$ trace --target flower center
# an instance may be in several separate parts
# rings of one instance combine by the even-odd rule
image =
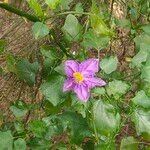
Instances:
[[[74,77],[76,82],[79,83],[80,83],[84,80],[84,76],[79,72],[75,72],[74,74],[73,72],[73,77]]]

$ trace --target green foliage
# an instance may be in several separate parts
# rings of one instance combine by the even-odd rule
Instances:
[[[32,31],[35,38],[36,39],[42,38],[49,34],[49,30],[48,26],[41,22],[38,22],[34,23],[34,24],[32,28]]]
[[[54,69],[56,72],[57,72],[61,75],[65,75],[65,73],[64,66],[65,68],[64,63],[62,63]]]
[[[61,9],[64,10],[69,10],[71,8],[69,7],[70,3],[74,0],[61,0],[60,5]]]
[[[149,24],[142,26],[143,31],[148,34],[150,35],[150,24]]]
[[[136,128],[137,134],[142,135],[145,139],[150,140],[150,113],[149,109],[148,111],[141,109],[135,109],[133,114],[132,116],[132,120],[134,123]]]
[[[92,91],[94,94],[101,95],[105,94],[106,91],[105,90],[103,87],[97,87],[96,89],[95,87]]]
[[[62,0],[45,0],[46,4],[52,9],[55,9],[61,1]]]
[[[133,57],[132,62],[133,66],[140,67],[142,66],[142,63],[146,61],[148,57],[150,46],[144,43],[141,43],[140,45],[140,49],[138,53]]]
[[[78,21],[78,20],[74,15],[70,14],[66,17],[66,18],[64,26],[62,28],[63,33],[64,31],[65,36],[68,41],[78,41],[81,37],[82,31],[82,27]]]
[[[148,34],[144,33],[143,33],[139,35],[134,38],[134,41],[136,45],[136,48],[139,49],[141,44],[143,43],[147,45],[149,45],[150,43],[150,36]]]
[[[112,57],[102,59],[102,62],[101,60],[100,65],[102,69],[106,74],[110,74],[111,73],[117,69],[118,61],[117,57],[115,56],[110,56]]]
[[[88,108],[88,104],[81,101],[77,98],[75,94],[73,95],[72,93],[71,98],[72,98],[71,109],[77,112],[82,115],[83,118],[85,118],[87,114],[86,113]]]
[[[87,123],[85,119],[80,115],[74,112],[68,111],[60,115],[59,116],[62,122],[63,126],[69,130],[71,131],[69,132],[70,138],[72,142],[77,144],[81,144],[81,142],[82,142],[84,138],[88,137],[92,137],[92,135],[91,131],[90,131]]]
[[[139,91],[133,99],[132,98],[133,103],[139,106],[149,109],[150,107],[150,99],[145,93],[142,89],[141,91]]]
[[[0,131],[0,149],[2,150],[6,150],[7,149],[12,150],[13,148],[13,137],[11,133],[11,131],[8,131],[4,132]]]
[[[41,138],[39,137],[43,137],[46,132],[46,126],[44,122],[40,120],[34,120],[30,122],[28,126],[29,130],[34,134],[34,136]]]
[[[36,75],[38,71],[39,67],[38,62],[30,63],[27,59],[23,59],[19,61],[18,61],[16,65],[16,73],[19,78],[27,83],[28,85],[33,86],[35,82]]]
[[[107,47],[110,40],[111,39],[107,36],[98,35],[93,32],[93,30],[90,30],[84,34],[83,38],[84,38],[82,43],[83,45],[86,49],[89,48],[96,48],[94,49],[99,50]]]
[[[101,18],[98,16],[99,12],[100,12],[98,6],[97,8],[95,0],[93,0],[92,3],[91,13],[94,14],[90,16],[91,25],[94,31],[97,35],[105,35],[112,36],[113,34],[114,33],[110,30],[102,19],[103,18]]]
[[[10,109],[16,118],[21,118],[25,116],[27,114],[28,110],[27,106],[26,105],[23,101],[16,101],[16,103],[14,105],[10,106]]]
[[[131,29],[131,22],[127,19],[122,19],[118,21],[118,25],[122,27],[123,28],[127,29]]]
[[[51,144],[50,140],[41,139],[37,138],[33,138],[29,143],[30,148],[34,150],[41,150],[50,149],[52,145],[52,142]]]
[[[99,101],[95,101],[93,105],[92,111],[94,116],[93,115],[94,122],[97,132],[103,135],[109,135],[110,133],[117,132],[115,131],[119,128],[120,122],[120,116],[118,112],[117,112],[113,106],[113,105],[105,103],[101,100],[97,100]]]
[[[138,142],[135,138],[134,140],[134,137],[130,136],[130,137],[123,138],[121,142],[120,150],[138,150]]]
[[[63,87],[64,77],[57,74],[53,74],[55,75],[50,75],[48,79],[41,85],[41,90],[43,94],[45,97],[45,99],[49,101],[55,106],[61,103],[65,100],[66,96],[65,95],[67,94],[64,94],[62,88],[63,90]]]
[[[11,76],[17,78],[17,86],[23,81],[23,90],[18,91],[19,97],[24,98],[23,91],[29,88],[24,88],[29,85],[33,92],[27,102],[23,101],[18,98],[10,105],[10,115],[14,117],[12,121],[6,113],[0,114],[0,124],[1,128],[0,135],[0,150],[24,150],[28,149],[35,150],[47,150],[52,149],[65,150],[69,149],[86,150],[116,150],[118,147],[121,150],[137,150],[139,147],[144,150],[150,149],[144,144],[149,142],[150,138],[150,64],[150,25],[149,4],[148,0],[136,0],[124,2],[125,1],[115,1],[112,9],[108,3],[103,1],[93,0],[78,1],[72,0],[47,0],[43,1],[35,0],[27,0],[29,6],[34,14],[29,17],[37,17],[38,22],[34,22],[32,28],[33,35],[37,44],[36,51],[28,49],[21,53],[14,50],[10,51],[10,47],[6,49],[12,41],[8,38],[11,34],[7,33],[8,37],[0,40],[0,52],[2,65],[0,68],[0,74],[11,85],[8,73],[11,72]],[[90,99],[86,102],[82,102],[73,91],[67,92],[63,92],[63,87],[66,76],[64,62],[70,60],[84,61],[89,58],[100,58],[100,72],[87,76],[83,73],[84,79],[97,76],[107,82],[104,87],[96,87],[90,90]],[[2,93],[1,99],[2,103],[6,100]],[[125,129],[126,135],[122,134]],[[82,81],[84,86],[86,81]],[[131,136],[132,130],[135,131]],[[3,63],[6,59],[6,65]],[[17,8],[14,12],[18,12]],[[9,89],[5,89],[7,90],[9,95]],[[30,102],[31,97],[32,105]]]
[[[6,42],[5,40],[0,40],[0,55],[2,55],[6,48],[7,43]]]
[[[44,12],[42,10],[40,3],[36,0],[27,0],[27,1],[29,5],[34,11],[38,17],[43,17],[44,16]]]
[[[149,58],[144,66],[143,65],[142,71],[141,78],[148,82],[150,82],[150,60]],[[149,56],[150,56],[150,55],[149,54]]]
[[[19,138],[19,140],[18,138],[15,142],[14,140],[14,150],[26,150],[26,143],[24,139]]]
[[[10,72],[16,73],[16,66],[15,68],[17,61],[14,56],[10,55],[8,55],[6,56],[7,70]]]
[[[77,16],[82,16],[83,10],[84,12],[83,8],[82,3],[77,3],[75,7],[75,11],[80,14],[77,14]]]
[[[125,94],[129,88],[129,85],[122,81],[118,80],[114,80],[114,81],[108,83],[107,92],[109,95],[115,95],[113,96],[121,95]]]
[[[113,34],[113,33],[107,26],[101,18],[95,15],[94,14],[91,18],[91,24],[94,31],[97,35],[103,35],[112,36]]]

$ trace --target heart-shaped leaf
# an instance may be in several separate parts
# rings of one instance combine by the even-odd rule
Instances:
[[[110,57],[102,59],[101,63],[100,61],[100,66],[102,69],[106,74],[110,74],[111,73],[117,69],[118,61],[118,60],[116,56],[110,56]]]
[[[65,35],[67,40],[72,41],[78,41],[81,37],[82,32],[82,28],[78,21],[78,20],[74,15],[70,14],[66,17],[66,18],[64,26],[62,27],[62,31],[63,31]]]
[[[116,131],[120,124],[120,116],[119,114],[112,105],[105,103],[101,100],[97,100],[99,101],[94,102],[92,112],[93,110],[94,117],[93,117],[97,132],[104,135],[107,135]]]
[[[48,26],[41,22],[37,22],[33,25],[32,30],[33,34],[36,40],[37,39],[42,38],[49,34],[49,30]]]

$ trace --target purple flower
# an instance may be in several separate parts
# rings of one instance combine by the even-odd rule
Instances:
[[[67,60],[65,63],[65,71],[67,75],[68,78],[67,79],[64,83],[63,91],[74,91],[77,95],[79,99],[85,102],[89,99],[90,95],[90,89],[96,86],[103,86],[107,83],[106,82],[99,78],[95,77],[95,73],[99,71],[99,61],[96,59],[91,59],[93,58],[86,60],[80,63],[74,60]]]

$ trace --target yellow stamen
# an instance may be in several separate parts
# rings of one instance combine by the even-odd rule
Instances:
[[[80,83],[84,80],[84,76],[79,72],[75,72],[74,74],[73,72],[73,77],[74,77],[76,82],[79,83]]]

